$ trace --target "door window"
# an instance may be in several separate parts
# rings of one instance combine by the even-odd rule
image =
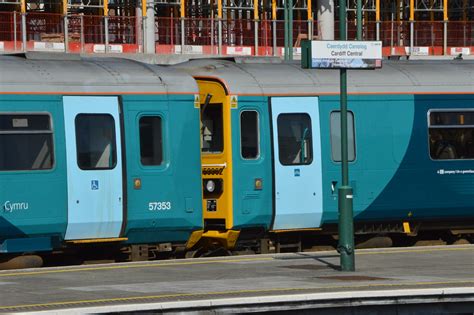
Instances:
[[[240,116],[241,138],[241,155],[243,159],[256,159],[260,156],[259,139],[260,141],[258,111],[251,111],[247,110],[242,112]]]
[[[331,112],[330,119],[331,147],[332,157],[333,161],[337,162],[341,162],[341,127],[340,120],[341,118],[340,111]],[[347,112],[348,140],[348,161],[355,161],[355,148],[354,125],[354,116],[353,112],[349,111]]]
[[[77,162],[80,169],[85,170],[108,169],[113,169],[117,163],[116,144],[115,125],[114,118],[108,114],[78,114],[75,120],[76,141],[77,151]]]
[[[47,114],[0,114],[0,171],[35,170],[43,170],[52,168],[54,159],[53,152],[53,134],[51,126],[51,117]]]
[[[211,153],[219,153],[223,152],[223,113],[222,104],[209,104],[201,107],[201,126],[202,148],[202,152]]]
[[[307,165],[311,164],[313,159],[311,126],[311,119],[309,115],[304,113],[300,114],[280,114],[277,119],[278,133],[278,146],[280,163],[283,165]]]
[[[139,123],[140,145],[140,156],[142,165],[149,166],[157,166],[162,164],[163,158],[163,147],[162,124],[162,118],[158,116],[146,116],[140,118]]]

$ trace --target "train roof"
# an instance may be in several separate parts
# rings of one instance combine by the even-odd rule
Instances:
[[[225,83],[229,94],[246,95],[274,95],[311,94],[315,95],[339,93],[339,70],[329,70],[302,69],[299,63],[276,62],[272,60],[246,59],[234,60],[198,59],[177,65],[177,67],[196,77],[218,78]],[[348,93],[389,93],[394,94],[415,93],[474,93],[474,61],[467,60],[399,61],[384,60],[382,69],[372,70],[348,70]]]
[[[147,93],[151,94],[168,93],[198,93],[198,89],[194,79],[187,74],[165,67],[156,66],[121,58],[97,58],[81,57],[76,55],[58,54],[20,54],[18,55],[0,55],[0,93],[85,93],[124,94]]]

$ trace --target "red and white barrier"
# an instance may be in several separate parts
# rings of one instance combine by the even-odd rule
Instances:
[[[155,53],[159,55],[183,54],[190,55],[218,55],[218,49],[217,45],[185,45],[183,52],[181,45],[170,45],[156,44],[155,49]],[[412,53],[409,46],[397,46],[393,47],[383,47],[383,56],[440,56],[445,54],[443,47],[437,46],[430,47],[426,46],[414,46]],[[27,51],[56,52],[65,52],[65,44],[61,42],[53,42],[27,41]],[[81,42],[69,42],[68,48],[68,52],[73,53],[94,53],[101,54],[105,53],[105,44],[98,44],[88,43],[81,47]],[[222,46],[222,55],[229,56],[255,56],[255,48],[251,46]],[[134,44],[110,44],[108,47],[108,53],[116,54],[129,53],[138,53],[142,51],[140,45]],[[0,53],[10,53],[23,51],[23,46],[21,41],[0,41]],[[455,56],[461,54],[464,56],[474,55],[474,46],[468,46],[464,47],[447,47],[446,55]],[[259,46],[257,56],[273,56],[273,48],[270,46]],[[277,47],[275,56],[284,56],[284,47]],[[293,56],[301,56],[301,48],[296,46],[293,50]]]
[[[413,51],[411,53],[412,55],[417,56],[426,56],[430,55],[430,47],[413,47]],[[405,47],[408,48],[409,51],[409,47]]]
[[[471,47],[451,47],[449,51],[450,51],[450,55],[460,55],[458,54],[467,55],[471,55]]]
[[[234,55],[247,56],[251,56],[252,54],[252,47],[231,46],[230,46],[227,46],[223,53],[226,55]]]
[[[195,54],[202,55],[204,52],[204,47],[209,47],[207,46],[187,45],[184,46],[184,51],[181,45],[175,45],[174,48],[175,53],[178,54],[184,53],[185,54]]]
[[[108,45],[108,53],[123,53],[123,47],[122,45],[110,44],[112,45]],[[93,48],[93,52],[96,53],[103,53],[107,52],[105,50],[106,46],[103,44],[94,44]]]
[[[64,52],[65,50],[65,45],[64,43],[50,42],[34,42],[33,45],[33,49],[34,51],[53,52]]]

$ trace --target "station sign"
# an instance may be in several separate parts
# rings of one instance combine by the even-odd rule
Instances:
[[[382,41],[302,41],[302,68],[329,69],[373,69],[382,67]]]

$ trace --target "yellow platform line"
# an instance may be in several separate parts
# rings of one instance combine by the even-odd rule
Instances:
[[[4,306],[0,306],[0,310],[12,310],[24,308],[63,306],[70,306],[84,304],[113,303],[111,302],[128,302],[147,299],[147,300],[156,299],[182,298],[187,297],[216,296],[256,293],[275,293],[280,292],[284,293],[291,292],[317,290],[325,289],[325,291],[320,293],[327,293],[327,290],[338,289],[354,289],[377,288],[389,287],[439,285],[466,284],[474,284],[474,281],[456,281],[437,281],[390,283],[358,285],[351,286],[343,285],[330,285],[322,287],[304,288],[283,288],[261,289],[255,289],[209,292],[187,293],[170,294],[143,296],[129,297],[113,298],[69,301],[55,302],[35,304],[31,304]]]

